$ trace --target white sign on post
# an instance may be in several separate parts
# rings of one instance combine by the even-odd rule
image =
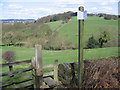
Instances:
[[[78,20],[86,20],[87,18],[87,11],[78,11],[77,16]]]

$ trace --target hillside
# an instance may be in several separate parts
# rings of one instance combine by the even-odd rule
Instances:
[[[60,20],[59,21],[51,22],[47,23],[53,31],[57,29],[62,23],[64,21]]]
[[[77,49],[78,41],[78,23],[77,18],[78,17],[74,16],[67,22],[60,20],[61,21],[48,22],[43,24],[41,23],[34,23],[28,24],[16,23],[13,25],[11,25],[3,24],[3,31],[2,36],[3,34],[3,42],[4,44],[13,43],[13,44],[17,43],[21,43],[25,44],[26,47],[34,47],[35,44],[39,44],[43,45],[43,48],[46,49],[53,49],[57,50],[66,49]],[[108,32],[109,36],[110,36],[110,40],[105,44],[104,43],[104,47],[117,47],[118,45],[118,20],[106,20],[102,18],[95,16],[88,16],[88,19],[83,22],[85,22],[84,31],[84,47],[87,48],[88,39],[92,36],[98,41],[98,37],[99,38],[101,33],[104,31]],[[9,38],[12,36],[11,41]],[[57,30],[57,31],[54,30],[58,29]],[[54,36],[53,34],[54,32]]]
[[[2,36],[3,36],[2,40],[3,44],[7,45],[8,44],[25,44],[26,47],[34,47],[35,44],[43,44],[46,39],[48,39],[52,32],[52,31],[48,25],[46,24],[31,23],[31,24],[15,23],[14,25],[8,24],[3,24],[2,27]]]
[[[118,20],[105,20],[102,18],[94,16],[89,16],[87,20],[85,20],[85,24],[84,28],[85,26],[84,33],[84,41],[86,44],[90,36],[91,38],[92,34],[97,40],[99,36],[102,31],[108,31],[110,35],[111,40],[107,43],[113,44],[110,46],[117,46],[118,38],[117,40],[118,36]],[[77,45],[78,30],[78,26],[77,26],[78,24],[77,17],[71,17],[73,18],[56,33],[59,35],[64,36],[64,39],[70,41],[73,45]],[[110,43],[113,42],[114,42],[114,44]]]

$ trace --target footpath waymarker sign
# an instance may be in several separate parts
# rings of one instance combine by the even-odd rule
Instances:
[[[77,14],[77,19],[80,20],[86,20],[87,18],[87,11],[78,11]]]
[[[78,24],[78,88],[81,88],[82,86],[83,79],[84,69],[84,64],[83,57],[83,53],[84,43],[83,45],[84,41],[83,39],[84,37],[84,20],[88,19],[87,18],[87,11],[84,11],[84,7],[82,6],[78,8],[80,9],[79,10],[77,14]]]

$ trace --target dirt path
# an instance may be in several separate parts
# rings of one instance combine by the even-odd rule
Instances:
[[[47,41],[46,39],[44,43],[48,43],[48,41],[52,39],[53,36],[54,38],[55,33],[61,29],[59,28],[61,28],[70,21],[71,21],[71,18],[68,22],[60,25],[53,31],[52,32],[51,36],[50,36]]]

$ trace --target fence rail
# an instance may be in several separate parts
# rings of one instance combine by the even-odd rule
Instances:
[[[31,71],[32,69],[33,68],[30,67],[20,70],[13,71],[0,74],[0,76],[10,76],[23,72]]]
[[[31,60],[24,60],[26,61],[21,61],[8,63],[4,64],[0,64],[0,68],[8,66],[17,65],[22,64],[31,63]]]
[[[45,65],[41,68],[51,68],[55,66],[52,64],[47,64],[49,65]]]
[[[2,76],[9,76],[17,74],[23,72],[30,71],[34,68],[31,67],[30,67],[23,69],[9,72],[8,72],[0,74],[0,78]],[[0,67],[4,67],[13,65],[17,65],[29,63],[32,61],[30,60],[24,60],[26,61],[22,61],[10,63],[4,64],[0,64],[1,66]],[[43,68],[51,68],[55,66],[53,64],[49,64],[47,65],[43,65],[42,69]],[[47,73],[45,73],[45,77],[47,74]],[[51,75],[52,74],[50,74],[50,75]],[[49,75],[49,74],[48,74],[48,75]]]

